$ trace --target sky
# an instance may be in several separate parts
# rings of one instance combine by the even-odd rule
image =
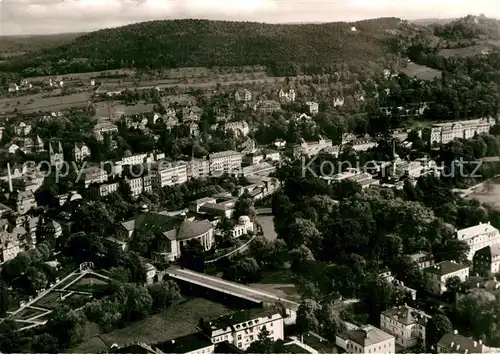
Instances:
[[[381,17],[397,17],[408,19],[461,17],[470,14],[478,15],[483,14],[490,17],[500,18],[500,0],[0,0],[0,35],[13,35],[46,34],[93,31],[98,29],[119,26],[137,22],[162,19],[187,18],[200,18],[218,20],[253,21],[274,23],[354,21],[363,19]]]

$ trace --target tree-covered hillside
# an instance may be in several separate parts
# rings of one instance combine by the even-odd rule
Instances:
[[[30,73],[34,75],[57,74],[129,67],[146,68],[200,66],[223,66],[266,65],[271,68],[275,74],[292,75],[299,72],[310,71],[312,67],[318,67],[323,71],[327,71],[336,64],[342,62],[363,66],[370,62],[376,63],[385,62],[391,59],[391,46],[394,33],[401,21],[395,18],[383,18],[353,23],[334,23],[293,25],[197,20],[154,21],[135,24],[118,28],[97,31],[79,37],[71,43],[12,60],[3,70]]]

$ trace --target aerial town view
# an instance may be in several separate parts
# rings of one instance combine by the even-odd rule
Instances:
[[[153,354],[276,353],[295,354],[500,353],[500,18],[500,3],[478,0],[468,5],[459,0],[454,10],[446,1],[392,6],[388,0],[373,0],[374,6],[362,7],[353,0],[324,2],[290,1],[169,1],[0,1],[0,353],[149,353]]]

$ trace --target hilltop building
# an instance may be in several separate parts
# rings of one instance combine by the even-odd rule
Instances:
[[[456,231],[456,235],[458,240],[463,241],[468,244],[470,249],[467,256],[468,260],[473,260],[473,257],[476,252],[481,249],[488,246],[492,246],[493,244],[500,243],[500,231],[494,227],[489,223],[479,223],[478,225],[462,229]]]

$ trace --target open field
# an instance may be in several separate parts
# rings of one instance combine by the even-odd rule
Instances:
[[[440,78],[442,74],[441,71],[437,70],[411,62],[412,63],[408,63],[407,67],[402,69],[401,71],[410,77],[414,77],[415,75],[418,79],[425,80],[432,80],[435,78]]]
[[[301,300],[300,294],[298,292],[294,283],[294,278],[293,274],[290,269],[281,269],[279,270],[271,271],[267,271],[263,273],[263,278],[258,282],[260,283],[249,284],[251,287],[268,292],[275,294],[280,297],[291,301],[300,302]]]
[[[500,180],[496,179],[497,180],[492,180],[482,185],[475,189],[473,193],[469,195],[466,199],[475,199],[483,203],[490,205],[496,209],[500,210]]]
[[[277,233],[275,232],[273,218],[275,217],[268,215],[261,215],[256,217],[258,222],[262,227],[264,235],[268,240],[272,241],[276,239],[277,237]]]
[[[440,50],[439,54],[445,57],[455,56],[459,57],[463,57],[472,56],[483,54],[496,50],[500,50],[500,40],[490,40],[483,43],[468,47],[463,48],[445,49]]]
[[[220,304],[200,298],[195,298],[187,301],[177,306],[159,314],[151,316],[144,320],[136,322],[122,329],[118,329],[106,334],[88,333],[90,336],[81,344],[77,347],[73,348],[72,352],[95,352],[108,349],[112,344],[116,343],[122,345],[135,341],[139,341],[147,343],[153,343],[168,340],[180,336],[189,334],[195,332],[200,318],[213,318],[236,311]]]
[[[61,282],[54,287],[54,290],[58,290],[64,288],[64,287],[72,282],[80,276],[80,274],[75,274],[73,275],[67,279],[65,281]]]
[[[93,78],[97,79],[100,77],[110,75],[134,75],[137,71],[134,69],[122,69],[118,70],[110,70],[97,72],[77,73],[72,73],[56,76],[43,76],[27,78],[25,79],[29,82],[42,81],[49,81],[49,79],[57,77],[63,79],[64,81],[81,80],[83,81],[92,79]],[[106,78],[102,80],[107,80]]]
[[[0,113],[13,111],[15,108],[19,112],[26,113],[30,113],[47,110],[55,111],[76,106],[83,106],[87,105],[92,96],[92,92],[83,92],[64,96],[50,97],[42,97],[46,94],[39,94],[17,97],[0,99]]]
[[[83,291],[93,293],[97,293],[105,291],[108,287],[109,283],[108,281],[102,278],[96,276],[90,275],[86,275],[79,280],[68,288],[65,290],[76,291]]]
[[[44,296],[33,304],[33,306],[38,307],[49,309],[53,309],[57,307],[61,302],[59,301],[60,297],[62,294],[58,292],[50,292]]]
[[[38,315],[44,314],[46,312],[36,309],[31,308],[27,307],[29,308],[25,308],[13,317],[15,319],[27,320]]]

